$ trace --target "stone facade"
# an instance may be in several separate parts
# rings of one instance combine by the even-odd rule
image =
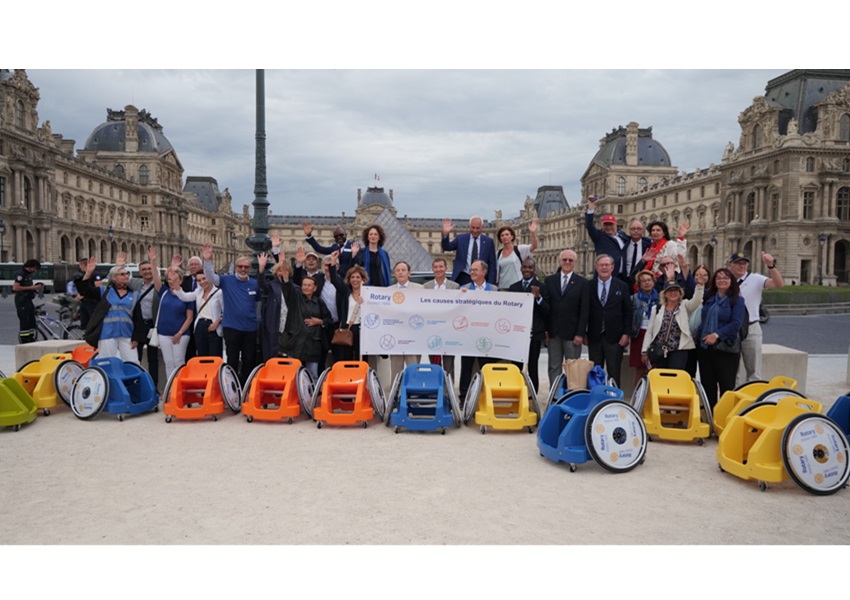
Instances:
[[[222,266],[248,250],[243,241],[250,233],[250,217],[247,204],[240,215],[232,211],[229,191],[219,192],[215,179],[208,177],[188,177],[183,185],[183,167],[157,121],[147,112],[128,105],[123,111],[107,111],[107,122],[94,130],[85,147],[74,154],[75,142],[52,132],[49,119],[39,126],[37,107],[40,95],[23,70],[0,70],[0,214],[5,230],[0,247],[0,261],[23,262],[30,258],[56,263],[76,263],[79,257],[95,255],[100,263],[114,262],[118,252],[127,252],[128,262],[138,262],[147,257],[147,247],[155,246],[164,266],[176,252],[186,257],[197,253],[201,244],[210,241],[215,247],[216,262]],[[121,135],[110,142],[108,135],[117,131]]]

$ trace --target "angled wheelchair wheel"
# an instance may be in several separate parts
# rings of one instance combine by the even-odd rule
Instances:
[[[701,407],[704,413],[705,419],[703,422],[707,423],[709,427],[709,437],[713,434],[714,430],[713,419],[713,412],[704,388],[700,382],[694,379],[692,380],[699,396]]]
[[[523,373],[526,384],[529,391],[529,399],[530,409],[536,413],[538,420],[538,425],[543,417],[542,416],[538,401],[537,394],[528,374],[527,373]]]
[[[224,363],[219,367],[218,378],[220,387],[223,398],[234,414],[239,413],[241,409],[242,392],[237,373],[234,368],[226,363]]]
[[[577,395],[583,394],[587,394],[590,390],[582,389],[578,389],[574,390],[570,390],[556,399],[553,403],[555,405],[561,404],[571,398]]]
[[[104,370],[98,367],[90,367],[82,372],[78,377],[72,389],[70,400],[70,406],[76,417],[86,420],[93,418],[100,414],[106,405],[109,394],[109,380]]]
[[[403,376],[403,371],[398,373],[394,379],[390,393],[388,397],[383,421],[386,426],[389,427],[392,413],[393,415],[399,404],[401,383]]]
[[[68,359],[59,363],[53,374],[53,382],[58,396],[65,404],[70,406],[71,394],[75,383],[80,374],[85,370],[82,364],[72,359]]]
[[[374,369],[369,369],[367,376],[367,384],[372,404],[373,410],[379,420],[383,421],[385,413],[387,410],[387,402],[379,379]]]
[[[260,370],[264,366],[264,362],[263,364],[257,365],[251,372],[242,391],[241,396],[241,405],[247,402],[251,392],[251,387],[253,382]]]
[[[547,409],[551,405],[562,395],[561,392],[562,387],[566,384],[566,376],[562,371],[552,384],[550,388],[549,394],[547,400]]]
[[[481,373],[479,372],[473,376],[464,401],[463,412],[463,419],[464,423],[468,423],[477,409],[479,397],[483,383],[483,379]]]
[[[633,408],[621,400],[607,400],[599,403],[591,411],[588,416],[585,429],[585,441],[592,458],[606,470],[617,473],[630,471],[643,462],[646,450],[647,434],[641,415]]]
[[[331,370],[329,367],[321,373],[313,388],[312,396],[308,399],[304,399],[306,403],[302,406],[305,410],[312,420],[315,408],[320,405],[322,398],[322,389],[324,382]]]
[[[450,404],[454,421],[456,427],[459,428],[463,422],[463,415],[458,398],[455,392],[451,375],[446,372],[444,380],[444,389],[445,393],[449,399]]]
[[[739,391],[752,384],[760,384],[769,383],[765,380],[755,380],[753,381],[748,381],[741,384],[736,387],[735,387],[733,391]]]
[[[781,449],[783,464],[791,477],[803,490],[816,495],[829,495],[844,487],[850,476],[850,461],[848,461],[848,440],[836,423],[830,419],[817,413],[805,413],[793,419],[784,430]]]
[[[181,365],[176,369],[168,379],[165,385],[163,393],[161,397],[164,404],[170,402],[171,398],[171,391],[174,383],[177,379],[182,371],[185,367],[185,365]]]
[[[634,389],[630,404],[637,412],[637,413],[642,415],[644,405],[648,391],[648,384],[647,377],[643,376]]]
[[[306,368],[302,366],[297,370],[296,377],[296,381],[299,403],[306,412],[305,404],[311,402],[314,389],[314,381],[312,373]]]

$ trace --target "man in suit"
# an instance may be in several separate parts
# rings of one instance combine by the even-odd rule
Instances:
[[[318,253],[326,255],[330,255],[335,251],[339,251],[338,260],[340,277],[344,278],[349,268],[353,265],[352,246],[352,242],[346,239],[346,232],[341,226],[334,229],[333,233],[334,243],[327,247],[320,245],[312,235],[313,228],[310,222],[305,221],[302,226],[306,235],[305,241]]]
[[[498,291],[497,286],[487,280],[488,267],[484,261],[479,259],[473,262],[470,268],[471,281],[461,286],[461,289],[469,292],[478,291]],[[494,362],[498,362],[498,360],[493,358],[469,356],[461,356],[461,369],[459,387],[461,404],[465,402],[466,395],[472,378],[472,373],[476,359],[478,362],[479,371],[484,365]]]
[[[563,372],[563,360],[580,358],[586,332],[589,312],[589,284],[587,280],[574,272],[577,256],[573,250],[567,249],[560,253],[560,270],[546,278],[542,291],[542,296],[548,307],[548,316],[546,329],[548,353],[548,367],[550,383],[554,383],[559,374]]]
[[[589,359],[599,366],[603,366],[609,376],[614,379],[620,388],[620,370],[625,347],[629,344],[632,315],[632,306],[628,286],[620,279],[614,277],[616,261],[611,257],[603,254],[595,259],[596,275],[590,282],[590,296],[587,335]]]
[[[398,261],[394,267],[393,272],[396,279],[396,283],[388,287],[391,289],[404,289],[423,288],[421,284],[409,281],[410,271],[410,265],[404,261]],[[390,386],[395,379],[396,375],[402,371],[406,366],[418,363],[419,355],[409,354],[402,355],[394,354],[390,356],[390,367],[391,371]]]
[[[494,285],[497,274],[497,264],[495,244],[491,238],[481,232],[483,227],[483,219],[479,216],[473,216],[469,222],[469,233],[457,234],[453,240],[449,241],[449,234],[453,228],[452,220],[447,218],[443,220],[441,247],[443,251],[455,251],[455,258],[453,264],[452,279],[462,286],[471,282],[471,266],[474,261],[479,260],[483,261],[487,268],[486,281]]]
[[[641,259],[649,249],[652,243],[650,238],[644,236],[645,228],[641,221],[635,220],[629,224],[628,234],[621,230],[616,234],[624,241],[625,245],[623,249],[623,268],[619,276],[629,285],[630,289],[634,289],[636,275],[642,269],[645,264]]]
[[[528,360],[527,364],[529,377],[536,391],[539,391],[539,368],[538,364],[540,352],[546,329],[546,322],[549,310],[548,305],[541,295],[542,284],[535,276],[536,262],[530,257],[523,260],[521,267],[521,280],[511,285],[508,291],[531,293],[534,298],[533,313]],[[522,368],[521,362],[517,367]]]
[[[432,264],[432,270],[434,274],[434,279],[427,282],[423,285],[423,289],[448,290],[456,290],[460,288],[459,284],[447,277],[447,264],[444,258],[435,258]],[[429,357],[431,364],[441,364],[446,373],[451,374],[453,381],[455,376],[454,371],[454,356],[450,355],[432,355]]]
[[[617,221],[613,214],[604,214],[601,220],[602,230],[596,228],[594,224],[595,207],[602,200],[592,195],[588,200],[588,207],[585,214],[585,227],[591,240],[593,241],[595,252],[597,256],[604,254],[611,256],[615,262],[615,274],[619,275],[623,268],[623,254],[626,243],[618,234]]]

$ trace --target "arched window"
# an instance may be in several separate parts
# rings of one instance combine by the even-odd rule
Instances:
[[[146,165],[142,165],[139,169],[139,183],[145,185],[149,183],[149,169]]]
[[[647,185],[647,180],[644,176],[639,179],[639,183],[640,187],[646,187]]]
[[[839,128],[839,139],[845,141],[850,141],[850,115],[845,113],[840,117]]]
[[[838,191],[836,199],[836,212],[839,219],[843,221],[850,221],[850,188],[846,187],[842,187]]]
[[[625,187],[626,183],[624,178],[620,176],[617,180],[617,194],[620,195],[624,195],[625,193]]]
[[[19,99],[15,104],[15,123],[18,128],[23,129],[24,127],[24,103]]]
[[[761,129],[760,125],[755,125],[752,132],[752,149],[755,150],[761,146]]]
[[[814,192],[806,191],[803,195],[803,213],[802,218],[806,220],[813,219],[814,207],[814,203],[815,197]]]
[[[808,172],[814,172],[815,166],[815,161],[813,157],[807,157],[806,160],[805,167],[805,171]]]
[[[756,205],[754,193],[750,193],[746,199],[746,217],[745,222],[748,223],[752,222],[755,218],[755,205]]]

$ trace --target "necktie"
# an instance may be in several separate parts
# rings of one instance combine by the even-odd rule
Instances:
[[[637,258],[638,253],[638,249],[637,242],[633,242],[633,249],[631,262],[628,268],[629,272],[625,274],[628,276],[634,268],[638,261]]]
[[[478,249],[477,238],[472,238],[473,248],[472,246],[471,262],[475,262],[478,258]]]
[[[562,294],[566,291],[567,285],[569,281],[569,276],[563,274],[562,279],[561,292]]]
[[[602,291],[600,297],[600,301],[603,306],[606,304],[607,296],[607,283],[603,283],[603,286]]]
[[[529,282],[524,280],[523,281],[523,289],[524,291],[528,291],[529,286]]]

